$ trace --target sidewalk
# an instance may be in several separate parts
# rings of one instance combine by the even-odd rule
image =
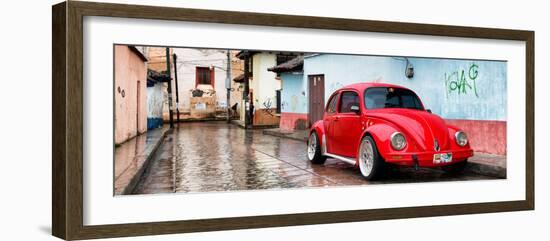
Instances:
[[[146,168],[149,161],[152,155],[160,145],[166,134],[169,129],[167,125],[162,126],[164,127],[148,131],[125,142],[119,146],[115,147],[114,172],[114,176],[115,182],[114,186],[115,190],[115,195],[126,194],[131,194]]]
[[[269,135],[286,138],[307,142],[308,138],[309,130],[297,130],[293,131],[278,129],[280,128],[276,128],[274,129],[269,129],[263,130],[263,134]]]
[[[468,159],[468,164],[467,169],[472,172],[483,175],[491,176],[501,178],[507,178],[506,163],[506,156],[497,155],[479,152],[475,152],[473,157]]]
[[[479,152],[475,152],[473,157],[469,158],[468,161],[467,171],[482,175],[500,178],[506,178],[506,156],[503,156]],[[268,129],[263,131],[263,134],[292,139],[307,142],[309,130],[298,130],[294,131],[282,130],[278,128],[273,129]]]
[[[254,126],[250,126],[246,129],[270,129],[277,128],[278,130],[278,125],[256,125]],[[237,125],[239,127],[244,129],[245,127],[245,123],[242,121],[238,119],[233,119],[235,120],[231,120],[231,124]]]

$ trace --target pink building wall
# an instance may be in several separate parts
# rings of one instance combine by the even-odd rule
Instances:
[[[146,132],[147,128],[147,91],[146,87],[147,73],[146,59],[137,50],[125,45],[115,45],[114,62],[115,62],[114,99],[115,104],[114,108],[115,112],[114,116],[115,132],[115,144],[120,144],[134,137],[139,134]]]
[[[280,129],[285,130],[295,130],[297,126],[299,126],[300,124],[298,123],[303,122],[307,123],[308,116],[307,112],[306,114],[302,113],[282,112],[281,115],[279,126]],[[310,128],[307,125],[306,123],[306,128]]]
[[[467,135],[471,146],[475,151],[500,155],[506,155],[507,142],[506,135],[506,121],[480,120],[465,120],[445,119],[446,123],[449,125],[453,125],[463,130]],[[488,133],[490,133],[488,137]]]

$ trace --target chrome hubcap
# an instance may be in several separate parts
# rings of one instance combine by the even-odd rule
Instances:
[[[313,158],[314,158],[317,146],[317,143],[316,134],[314,133],[310,135],[308,142],[308,158],[309,160],[313,160]]]
[[[369,176],[372,171],[373,167],[374,159],[374,152],[372,144],[370,141],[366,139],[362,141],[360,148],[359,159],[359,163],[361,174],[365,177]]]

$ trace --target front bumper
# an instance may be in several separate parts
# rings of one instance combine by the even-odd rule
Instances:
[[[383,156],[386,162],[398,165],[409,166],[414,166],[416,162],[421,167],[437,167],[444,166],[463,161],[468,158],[473,156],[473,149],[466,149],[464,150],[451,150],[435,152],[426,152],[404,153],[388,153]],[[444,153],[452,153],[452,158],[451,162],[441,163],[443,162],[437,163],[434,162],[434,154],[442,154]]]

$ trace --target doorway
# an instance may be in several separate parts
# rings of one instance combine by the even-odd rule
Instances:
[[[138,136],[140,133],[140,109],[141,91],[141,84],[140,80],[137,80],[137,90],[136,97],[137,95],[136,112],[136,132]]]
[[[318,75],[308,75],[309,99],[308,113],[308,117],[309,127],[310,127],[317,121],[322,119],[324,114],[324,96],[325,88],[324,74]]]

